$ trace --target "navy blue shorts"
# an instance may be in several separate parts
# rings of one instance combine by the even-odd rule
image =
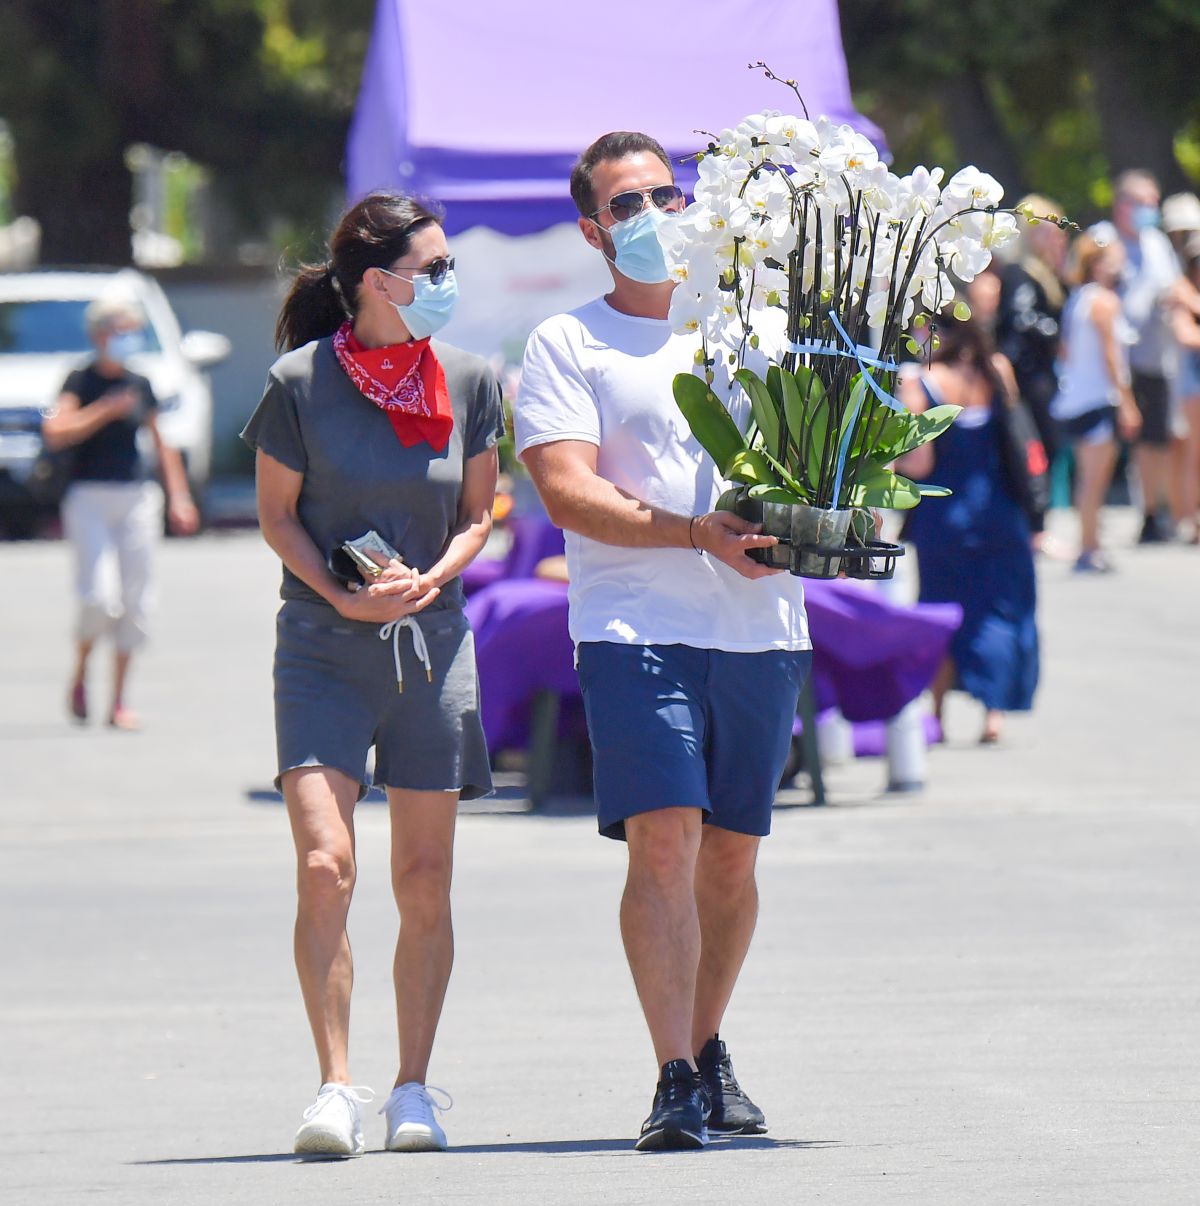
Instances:
[[[703,810],[707,822],[738,833],[762,837],[770,832],[771,810],[789,748],[799,692],[811,667],[812,651],[725,652],[682,645],[632,645],[589,641],[578,646],[578,669],[594,760],[594,789],[601,834],[624,840],[627,817],[668,807],[693,807]]]

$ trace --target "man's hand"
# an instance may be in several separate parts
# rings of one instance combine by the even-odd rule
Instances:
[[[757,579],[781,573],[781,569],[765,566],[747,556],[749,549],[770,547],[778,544],[778,538],[761,534],[761,527],[727,511],[716,511],[697,517],[691,525],[691,537],[697,547],[707,552],[748,579]]]

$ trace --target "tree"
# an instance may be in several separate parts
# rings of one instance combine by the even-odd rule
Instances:
[[[10,124],[15,144],[17,210],[37,216],[43,231],[43,256],[46,260],[129,262],[131,179],[123,158],[129,145],[139,141],[182,152],[204,164],[247,222],[260,224],[268,215],[284,215],[303,222],[322,217],[339,185],[341,156],[368,35],[372,0],[150,0],[6,0],[0,12],[0,113]]]
[[[900,163],[922,160],[974,162],[999,177],[1011,197],[1032,186],[1057,196],[1073,214],[1093,214],[1106,198],[1107,178],[1128,166],[1154,170],[1168,191],[1188,186],[1174,147],[1181,131],[1200,120],[1200,99],[1191,65],[1200,59],[1200,6],[1193,0],[1148,0],[1132,6],[1124,0],[1021,0],[1021,4],[997,5],[991,0],[962,0],[954,6],[939,0],[842,0],[843,33],[853,81],[865,92],[865,103],[884,126]]]

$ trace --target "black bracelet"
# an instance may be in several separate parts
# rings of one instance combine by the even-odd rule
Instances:
[[[689,521],[689,541],[693,550],[702,556],[703,552],[695,543],[693,533],[693,528],[695,523],[699,516],[692,516]]]

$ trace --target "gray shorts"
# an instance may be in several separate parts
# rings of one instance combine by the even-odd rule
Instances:
[[[459,791],[463,799],[474,799],[492,792],[490,765],[481,720],[473,634],[463,613],[455,609],[428,611],[416,617],[428,652],[432,682],[408,630],[400,630],[398,642],[404,689],[399,691],[392,639],[380,639],[380,625],[345,621],[325,605],[288,599],[278,613],[274,672],[278,775],[299,767],[322,766],[340,771],[361,783],[360,800],[367,790],[367,755],[375,747],[374,784],[401,789]]]

